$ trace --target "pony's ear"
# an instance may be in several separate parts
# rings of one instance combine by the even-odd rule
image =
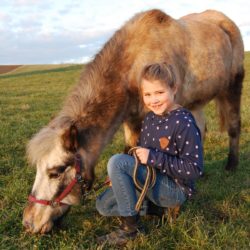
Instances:
[[[76,126],[74,125],[72,125],[67,129],[66,130],[62,136],[63,146],[66,150],[73,152],[76,152],[79,146],[79,141],[78,130]]]

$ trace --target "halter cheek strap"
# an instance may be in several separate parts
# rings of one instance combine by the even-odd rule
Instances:
[[[79,154],[76,154],[75,157],[75,162],[74,167],[76,171],[74,179],[70,182],[61,194],[56,198],[52,200],[48,200],[38,199],[34,196],[33,195],[29,195],[28,200],[31,202],[49,206],[56,207],[66,205],[71,205],[61,202],[72,190],[74,186],[78,183],[83,183],[82,187],[82,191],[84,189],[85,185],[85,183],[81,175],[81,168],[82,164],[81,157]]]

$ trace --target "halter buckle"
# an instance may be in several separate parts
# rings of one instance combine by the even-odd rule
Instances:
[[[82,183],[84,181],[80,173],[77,173],[75,176],[76,179],[78,183]]]
[[[54,208],[58,207],[59,205],[60,207],[60,202],[54,201],[56,200],[51,200],[50,202],[50,206]]]

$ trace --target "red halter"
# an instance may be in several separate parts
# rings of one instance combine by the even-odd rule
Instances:
[[[36,197],[32,195],[29,195],[28,199],[30,202],[37,203],[44,205],[49,205],[53,207],[61,206],[66,205],[70,205],[62,202],[61,202],[71,191],[77,182],[78,183],[83,183],[82,187],[82,191],[85,187],[85,183],[81,175],[81,156],[78,154],[76,154],[75,158],[75,162],[74,166],[76,171],[74,179],[73,179],[59,196],[53,200],[44,200],[36,199]]]

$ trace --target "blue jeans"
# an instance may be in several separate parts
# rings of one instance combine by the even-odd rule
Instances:
[[[109,177],[112,183],[112,187],[107,188],[103,193],[99,195],[96,201],[96,208],[101,215],[108,216],[132,216],[137,214],[135,207],[137,200],[138,193],[136,190],[133,180],[133,173],[135,161],[132,156],[125,154],[116,154],[110,158],[107,168]],[[166,175],[161,174],[157,169],[157,172],[156,182],[153,188],[148,190],[146,197],[155,204],[161,207],[173,207],[177,205],[181,205],[186,199],[186,195],[174,181]],[[146,178],[147,171],[145,166],[140,165],[138,169],[138,174],[137,176],[140,183],[144,183]]]

